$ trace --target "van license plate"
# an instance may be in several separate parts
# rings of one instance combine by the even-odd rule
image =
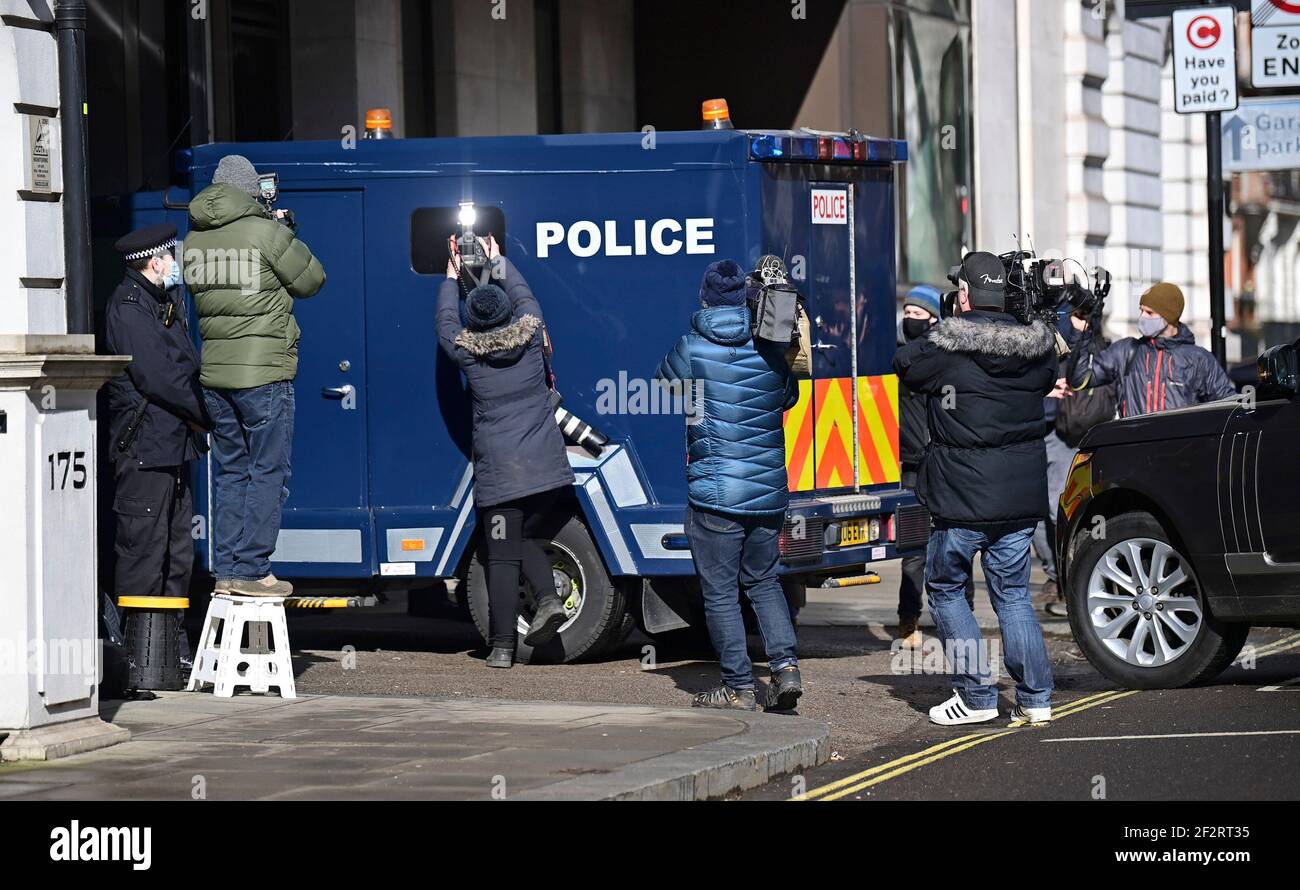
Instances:
[[[839,547],[869,543],[869,519],[857,520],[847,521],[840,524],[839,541]]]

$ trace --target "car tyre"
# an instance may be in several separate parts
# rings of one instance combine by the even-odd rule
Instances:
[[[1074,638],[1091,664],[1107,678],[1127,689],[1172,689],[1205,682],[1220,674],[1240,653],[1250,629],[1249,625],[1221,622],[1210,613],[1203,590],[1190,562],[1154,515],[1135,510],[1105,519],[1105,534],[1096,538],[1086,529],[1080,531],[1069,579],[1069,618]],[[1137,553],[1139,562],[1148,554],[1154,562],[1159,544],[1167,546],[1170,564],[1176,560],[1186,580],[1162,592],[1165,598],[1176,595],[1176,601],[1194,607],[1188,611],[1168,609],[1144,611],[1120,600],[1130,592],[1112,581],[1104,591],[1098,581],[1109,578],[1105,571],[1130,568],[1129,553]],[[1164,624],[1146,629],[1148,637],[1158,633],[1179,645],[1176,656],[1163,663],[1140,664],[1143,653],[1121,654],[1116,649],[1134,653],[1133,638],[1147,614],[1177,618],[1184,629],[1191,625],[1190,616],[1197,615],[1194,635],[1183,641]],[[1125,621],[1129,623],[1118,632],[1130,634],[1126,639],[1111,629]],[[1154,638],[1137,648],[1158,646]],[[1146,603],[1161,603],[1159,598],[1151,598]],[[1108,556],[1115,557],[1099,567]]]

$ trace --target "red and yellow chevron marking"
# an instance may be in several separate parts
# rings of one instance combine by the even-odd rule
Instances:
[[[796,492],[849,486],[853,485],[851,378],[833,378],[811,381],[801,379],[799,403],[786,414],[784,426],[790,491]],[[858,378],[859,476],[861,484],[868,485],[900,481],[899,459],[897,378],[893,375]]]
[[[790,492],[813,490],[815,486],[814,474],[813,441],[812,380],[798,380],[799,398],[795,406],[785,413],[784,422],[786,461]]]
[[[859,441],[859,472],[861,484],[866,485],[900,481],[898,379],[892,375],[860,377],[858,381]]]
[[[849,377],[814,380],[815,469],[816,487],[820,489],[853,486],[851,391]]]

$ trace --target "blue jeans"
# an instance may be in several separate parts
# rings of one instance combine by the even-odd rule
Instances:
[[[991,672],[991,660],[964,592],[976,551],[980,555],[992,603],[1001,629],[1004,664],[1016,683],[1016,701],[1023,707],[1048,707],[1054,683],[1044,641],[1029,595],[1030,547],[1034,526],[979,529],[937,528],[930,533],[926,561],[926,584],[930,610],[953,670],[953,686],[970,709],[987,709],[997,707],[997,687]]]
[[[754,688],[753,667],[747,651],[746,634],[740,600],[742,589],[752,604],[772,672],[796,663],[796,637],[787,602],[778,577],[779,535],[784,516],[758,517],[732,517],[687,506],[684,527],[701,584],[708,632],[720,660],[723,683],[735,690]]]
[[[205,404],[214,424],[211,436],[212,457],[215,462],[213,524],[214,560],[213,571],[217,578],[256,580],[271,574],[270,556],[274,551],[281,523],[281,509],[289,494],[287,486],[291,475],[290,456],[294,422],[295,400],[292,380],[236,390],[204,389]]]

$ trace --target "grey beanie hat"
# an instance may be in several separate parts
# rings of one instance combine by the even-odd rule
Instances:
[[[235,187],[255,198],[259,197],[258,173],[252,164],[246,157],[236,154],[232,154],[223,157],[219,162],[213,177],[213,183],[226,183]]]

